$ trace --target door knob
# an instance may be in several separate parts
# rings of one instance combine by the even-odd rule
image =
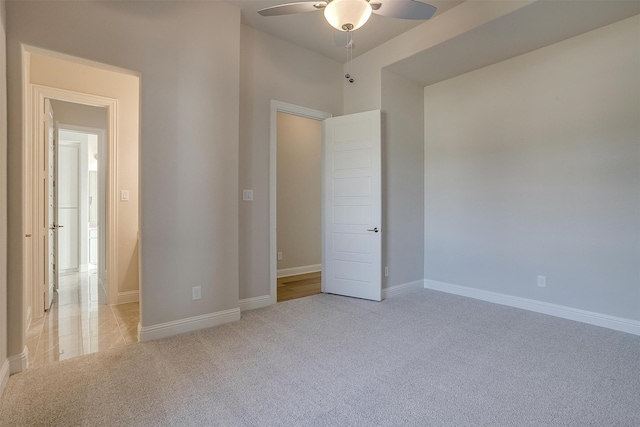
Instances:
[[[367,231],[375,232],[375,233],[379,232],[378,228],[376,227],[372,228],[374,229],[367,229]]]

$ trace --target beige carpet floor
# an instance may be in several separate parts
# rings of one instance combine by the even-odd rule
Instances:
[[[239,322],[147,343],[135,344],[30,370],[11,377],[0,401],[0,425],[16,426],[464,426],[640,426],[640,337],[534,313],[427,290],[393,297],[379,303],[328,295],[317,295],[243,313]]]

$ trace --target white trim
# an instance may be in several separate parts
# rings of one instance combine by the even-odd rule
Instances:
[[[396,285],[382,289],[382,300],[390,297],[394,297],[398,295],[403,294],[417,290],[424,289],[424,280],[416,280],[418,281],[409,282],[402,284]]]
[[[560,305],[483,290],[456,285],[425,279],[424,284],[425,288],[463,296],[485,301],[518,308],[571,320],[602,327],[636,335],[640,335],[640,321],[622,318]]]
[[[265,307],[271,305],[271,296],[269,295],[260,296],[244,299],[239,300],[239,307],[241,311],[245,311]]]
[[[241,316],[239,307],[234,309],[226,310],[208,314],[202,315],[144,327],[139,324],[138,331],[139,341],[144,342],[163,338],[183,333],[207,328],[239,320]]]
[[[0,370],[0,396],[1,396],[6,386],[10,373],[10,363],[8,359],[5,359]]]
[[[117,304],[122,304],[134,302],[138,302],[139,300],[139,291],[137,290],[133,290],[135,291],[118,292],[116,303]]]
[[[277,277],[279,278],[297,275],[310,273],[317,272],[321,271],[323,265],[319,264],[314,264],[316,265],[311,265],[296,267],[281,269],[277,269]]]
[[[277,303],[277,234],[276,230],[277,220],[276,192],[277,186],[277,113],[281,112],[320,121],[333,116],[328,113],[275,100],[271,100],[270,105],[270,152],[269,175],[269,233],[270,244],[269,249],[270,271],[270,290],[271,304]]]
[[[33,181],[34,168],[33,137],[32,133],[33,124],[27,119],[31,113],[32,92],[29,86],[31,57],[29,52],[23,48],[21,52],[22,58],[22,127],[22,181],[21,185],[22,203],[22,227],[25,238],[22,250],[23,267],[22,272],[22,293],[25,299],[22,305],[27,307],[28,316],[27,323],[32,319],[33,312],[40,312],[37,305],[38,299],[36,295],[37,281],[35,274],[36,269],[33,259],[36,245],[34,233],[35,221],[33,217],[35,210],[33,200],[35,196],[35,185]]]
[[[26,370],[28,366],[28,349],[26,345],[22,352],[18,354],[11,356],[7,359],[9,363],[9,371],[11,375],[22,372]]]

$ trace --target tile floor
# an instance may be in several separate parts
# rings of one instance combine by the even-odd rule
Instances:
[[[26,335],[26,344],[28,348],[29,366],[40,366],[75,357],[137,342],[137,327],[139,320],[139,306],[137,302],[111,306],[106,305],[106,296],[98,281],[95,270],[88,272],[59,275],[59,290],[55,294],[51,309],[43,316],[32,320]]]

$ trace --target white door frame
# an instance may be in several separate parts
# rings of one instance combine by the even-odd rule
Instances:
[[[320,121],[322,121],[333,116],[328,113],[275,100],[271,100],[270,107],[270,158],[269,169],[270,173],[269,180],[270,187],[269,204],[269,216],[270,244],[269,248],[270,282],[270,300],[271,304],[277,303],[277,113],[280,112]]]
[[[42,201],[38,196],[39,190],[34,184],[38,182],[38,153],[42,152],[42,143],[39,130],[41,125],[40,112],[44,110],[45,99],[49,99],[107,108],[107,125],[106,148],[107,158],[106,177],[106,224],[107,228],[106,245],[107,296],[108,304],[115,304],[117,300],[117,280],[118,276],[117,265],[117,157],[116,146],[118,100],[110,98],[41,85],[33,84],[27,80],[24,102],[25,119],[24,123],[23,156],[24,165],[23,172],[23,182],[32,184],[23,186],[23,199],[24,217],[23,226],[25,236],[33,236],[33,242],[38,242],[41,238],[37,220]],[[25,287],[30,287],[32,299],[32,316],[38,317],[45,313],[40,311],[44,305],[44,295],[39,290],[41,285],[37,280],[37,267],[43,255],[39,253],[37,244],[24,246],[23,260],[24,258],[23,282]],[[109,283],[109,278],[113,279],[114,283]],[[26,212],[31,209],[30,215]],[[30,277],[34,278],[28,283]]]

